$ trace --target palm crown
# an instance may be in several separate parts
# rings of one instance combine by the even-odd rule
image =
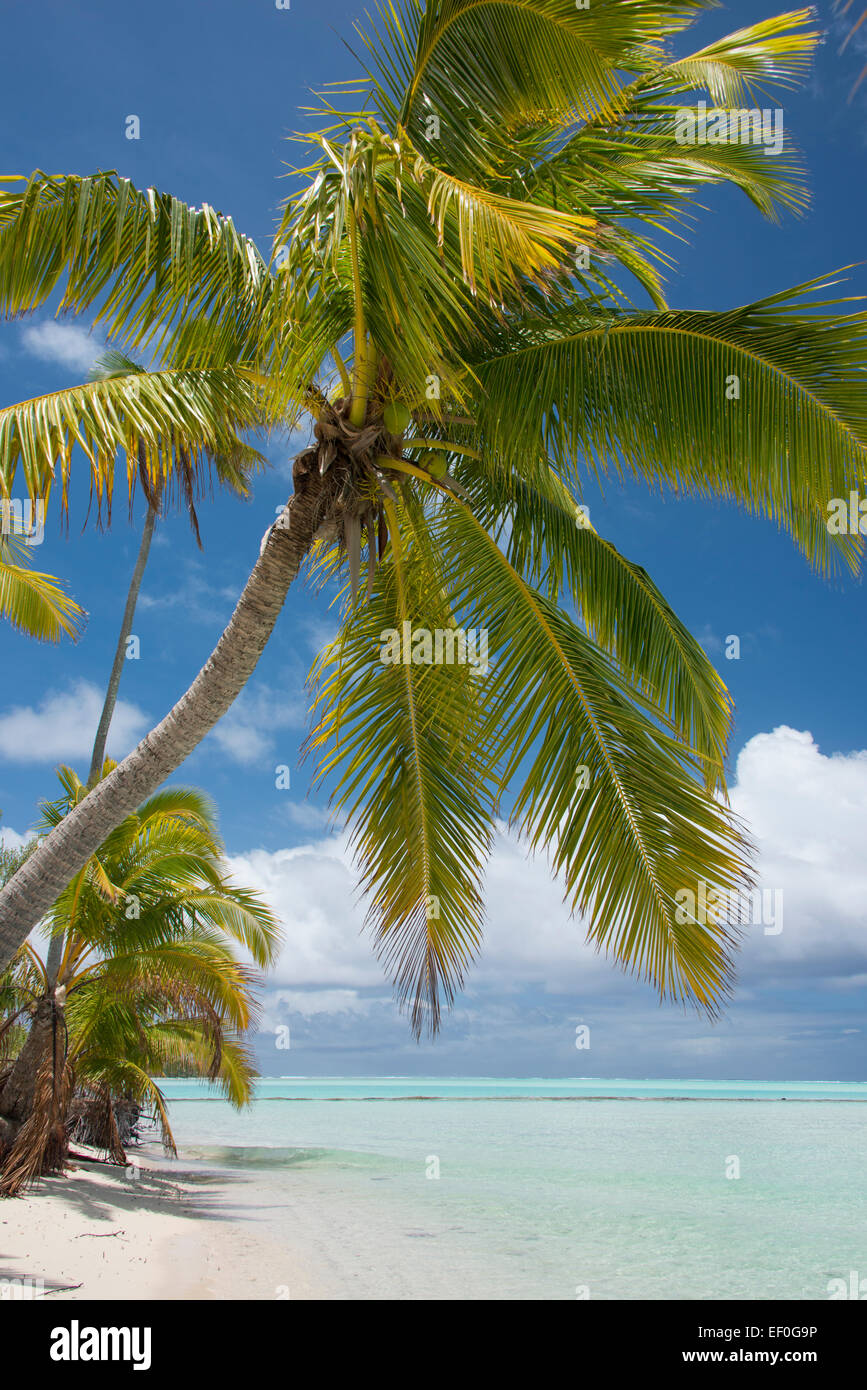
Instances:
[[[29,406],[0,412],[0,475],[7,490],[20,467],[32,492],[49,486],[48,467],[79,442],[104,488],[133,427],[148,469],[165,478],[173,467],[168,438],[195,452],[243,428],[312,416],[315,442],[294,464],[305,529],[297,546],[325,576],[347,569],[340,635],[318,659],[312,751],[349,823],[377,940],[417,1029],[434,1028],[482,940],[484,865],[502,800],[531,847],[544,849],[596,943],[672,997],[714,1011],[729,987],[737,923],[675,912],[677,890],[703,879],[729,892],[749,878],[749,842],[723,802],[731,700],[705,654],[646,574],[585,523],[578,503],[585,477],[631,475],[655,487],[728,499],[783,526],[819,571],[858,564],[858,538],[828,535],[825,504],[865,478],[864,316],[823,298],[820,280],[725,313],[668,309],[657,232],[681,227],[701,184],[731,182],[767,217],[805,204],[804,178],[788,145],[776,155],[751,143],[681,145],[675,123],[687,93],[707,93],[716,105],[738,108],[798,82],[818,38],[806,9],[761,22],[677,60],[670,45],[705,6],[702,0],[597,0],[585,10],[568,0],[406,0],[381,8],[378,30],[361,34],[366,76],[341,88],[361,109],[339,112],[330,101],[301,190],[286,202],[269,264],[227,218],[109,174],[12,180],[0,197],[0,302],[7,314],[32,311],[64,283],[62,309],[93,313],[119,343],[157,346],[166,368],[142,382],[116,379],[48,416]],[[485,629],[490,667],[381,660],[382,635],[409,630]],[[623,288],[631,279],[653,307],[638,307]],[[9,923],[28,915],[9,887]]]

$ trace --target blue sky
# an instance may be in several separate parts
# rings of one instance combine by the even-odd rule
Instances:
[[[227,849],[239,874],[265,888],[286,922],[287,945],[267,1000],[259,1050],[266,1073],[458,1073],[864,1078],[866,960],[864,828],[867,788],[863,692],[867,666],[862,585],[820,581],[774,527],[719,506],[653,498],[643,489],[610,485],[604,499],[587,490],[594,524],[649,572],[713,657],[738,703],[732,766],[735,805],[748,811],[760,846],[763,883],[785,891],[785,926],[777,936],[756,930],[744,948],[737,998],[717,1026],[657,1005],[653,993],[589,954],[544,872],[504,836],[491,866],[491,923],[485,953],[437,1044],[413,1044],[365,940],[342,839],[329,833],[323,803],[307,796],[308,772],[296,765],[305,727],[304,677],[332,622],[324,601],[294,589],[255,677],[233,713],[187,762],[178,779],[204,786],[216,799]],[[0,96],[4,172],[89,172],[112,167],[194,204],[207,200],[268,249],[290,164],[304,155],[284,137],[304,126],[311,90],[356,71],[345,43],[361,7],[338,0],[294,0],[288,12],[268,0],[152,0],[147,4],[20,2],[5,5],[1,23],[5,51],[33,58],[7,64]],[[845,97],[865,56],[839,53],[836,27],[803,90],[785,99],[785,120],[808,163],[814,204],[803,218],[768,224],[734,190],[711,191],[668,289],[675,307],[728,308],[857,261],[864,256],[867,84],[850,106]],[[0,630],[0,801],[6,826],[21,834],[33,822],[38,798],[54,794],[53,764],[85,767],[138,540],[120,497],[110,533],[83,526],[88,496],[83,485],[74,491],[68,536],[50,513],[37,565],[62,576],[91,617],[80,644],[44,648]],[[290,488],[289,446],[271,441],[271,467],[248,502],[219,497],[201,504],[202,553],[181,517],[160,523],[135,627],[142,658],[126,663],[113,752],[126,752],[187,686],[227,620],[265,529]],[[83,380],[100,343],[70,321],[57,328],[45,312],[29,322],[0,325],[0,401],[5,404]],[[785,8],[757,0],[712,10],[680,45],[680,51]],[[275,1050],[273,1029],[281,1022],[291,1027],[291,1053]],[[275,789],[274,767],[292,766],[291,790]],[[864,293],[867,273],[859,266],[843,293]],[[590,1051],[575,1051],[577,1025],[590,1027]],[[728,634],[740,636],[740,660],[723,657]],[[126,117],[140,117],[141,139],[125,139]]]

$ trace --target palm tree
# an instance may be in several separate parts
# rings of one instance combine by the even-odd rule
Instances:
[[[235,1106],[250,1101],[254,1065],[243,1036],[255,1020],[254,971],[237,957],[238,946],[260,967],[272,962],[280,939],[277,919],[257,895],[226,880],[213,809],[205,796],[194,789],[164,789],[125,820],[66,888],[48,916],[46,927],[65,943],[56,982],[31,943],[24,944],[0,984],[1,1039],[30,1014],[29,1031],[13,1065],[0,1078],[0,1145],[6,1148],[0,1192],[10,1195],[41,1171],[61,1166],[66,1151],[68,1118],[74,1086],[85,1100],[89,1127],[102,1132],[105,1147],[120,1162],[124,1153],[113,1115],[118,1100],[146,1105],[158,1118],[167,1147],[175,1149],[163,1096],[153,1077],[181,1063],[216,1082]],[[87,787],[70,768],[59,769],[63,796],[44,806],[44,829],[57,824],[87,795]]]
[[[116,706],[130,636],[157,519],[166,502],[166,481],[160,471],[154,480],[148,466],[144,442],[132,435],[127,443],[127,468],[134,484],[135,472],[145,494],[147,507],[139,548],[130,582],[103,705],[94,739],[87,786],[93,788],[103,775],[108,735]],[[230,426],[223,427],[219,454],[211,451],[212,429],[207,426],[200,444],[205,458],[214,469],[219,483],[242,496],[247,496],[251,473],[265,461],[257,452],[234,435]],[[203,483],[202,472],[191,459],[187,447],[179,441],[172,459],[172,466],[180,501],[186,507],[199,549],[201,545],[195,501]],[[146,376],[146,369],[113,348],[98,356],[90,375],[90,382],[122,381],[129,384]],[[50,940],[46,964],[47,980],[55,982],[63,949],[63,934],[55,934]]]
[[[819,572],[858,564],[859,538],[828,535],[825,502],[862,483],[867,456],[865,319],[815,281],[727,312],[672,310],[664,299],[658,231],[681,230],[700,185],[731,182],[767,217],[805,206],[804,180],[792,149],[678,140],[685,97],[737,108],[799,82],[818,38],[806,9],[761,22],[678,59],[671,48],[703,3],[599,1],[581,10],[569,0],[400,0],[381,9],[379,29],[361,33],[367,70],[349,89],[363,96],[363,109],[339,113],[328,100],[304,187],[286,203],[270,261],[207,203],[198,209],[114,174],[11,179],[0,196],[0,304],[8,315],[34,311],[63,285],[62,310],[93,314],[120,343],[158,345],[166,368],[148,379],[147,405],[123,380],[68,394],[49,415],[20,405],[0,413],[0,474],[44,485],[47,457],[63,459],[62,489],[74,438],[103,490],[133,420],[150,470],[158,466],[161,439],[190,428],[176,395],[178,379],[202,402],[202,417],[246,422],[312,418],[315,442],[294,460],[294,493],[268,532],[231,620],[187,692],[149,736],[64,819],[0,893],[0,963],[10,955],[111,829],[170,775],[223,715],[251,675],[302,563],[350,575],[339,638],[318,660],[314,748],[338,808],[347,814],[376,939],[417,1030],[434,1028],[482,940],[484,867],[499,806],[507,796],[512,823],[549,858],[598,946],[671,997],[714,1012],[729,989],[737,925],[676,910],[677,890],[701,879],[731,894],[749,877],[749,842],[723,801],[731,699],[706,656],[647,575],[580,518],[584,478],[627,475],[662,490],[723,498],[784,527]],[[382,633],[483,628],[490,639],[490,669],[482,677],[461,664],[381,661]],[[638,307],[626,293],[630,275],[653,307]]]

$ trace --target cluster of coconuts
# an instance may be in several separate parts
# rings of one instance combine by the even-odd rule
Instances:
[[[398,437],[402,437],[410,425],[412,418],[411,412],[405,403],[398,399],[393,399],[386,405],[383,415],[383,420],[386,428],[391,435]],[[448,463],[445,455],[439,451],[434,451],[427,456],[424,467],[432,477],[441,478],[445,476],[448,470]]]

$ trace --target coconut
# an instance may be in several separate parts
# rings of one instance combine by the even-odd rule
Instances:
[[[397,436],[403,435],[409,426],[411,419],[411,413],[405,403],[399,400],[391,400],[385,409],[383,418],[386,428],[390,434]]]
[[[444,477],[448,470],[448,464],[446,456],[441,452],[432,452],[427,459],[427,471],[433,476],[439,478]]]

